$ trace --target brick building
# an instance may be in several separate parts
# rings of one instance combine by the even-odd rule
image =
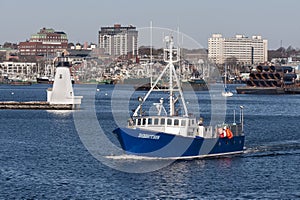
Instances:
[[[68,43],[67,34],[63,32],[59,31],[60,32],[53,30],[55,29],[49,29],[43,28],[36,34],[31,35],[31,37],[29,41],[19,43],[19,52],[21,56],[36,56],[53,55],[58,51],[62,51],[68,48]]]

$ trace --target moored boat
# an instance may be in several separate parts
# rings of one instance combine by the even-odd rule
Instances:
[[[183,90],[186,91],[190,90],[197,91],[206,91],[208,90],[208,86],[206,82],[203,78],[191,78],[185,81],[181,81],[181,85]]]
[[[32,82],[28,81],[16,80],[12,80],[8,82],[10,84],[8,85],[21,86],[28,86],[32,85]]]
[[[42,84],[53,84],[54,82],[54,76],[53,78],[45,76],[41,77],[37,77],[37,79],[36,77],[37,83]],[[71,79],[72,84],[76,83],[75,82],[74,78],[72,76]]]
[[[149,91],[151,89],[152,85],[151,83],[147,83],[145,84],[134,86],[134,89],[137,91]],[[155,88],[157,89],[166,90],[168,89],[168,86],[167,85],[163,85],[157,84]]]
[[[3,81],[4,79],[3,83],[14,86],[28,86],[32,85],[33,81],[25,78],[17,77],[7,78],[9,77],[4,77]]]
[[[41,76],[43,77],[38,77],[36,78],[37,82],[37,83],[42,84],[53,84],[54,80],[55,79],[47,76]]]
[[[200,158],[204,157],[228,155],[242,153],[244,149],[244,142],[245,138],[243,128],[243,107],[241,107],[240,123],[224,123],[213,126],[205,126],[202,119],[192,115],[188,112],[180,81],[177,76],[175,68],[173,64],[179,61],[180,57],[180,52],[178,48],[174,48],[172,37],[166,37],[167,48],[164,51],[164,61],[168,64],[145,96],[139,98],[140,104],[134,112],[132,118],[128,119],[128,127],[119,127],[113,131],[116,135],[124,151],[128,154],[142,156],[173,159]],[[143,104],[145,103],[151,92],[156,91],[155,89],[164,74],[169,75],[168,95],[169,107],[168,112],[164,105],[164,100],[162,97],[159,102],[154,104],[157,110],[157,114],[145,115],[142,109]],[[177,106],[178,101],[182,110],[179,114]],[[165,92],[167,90],[161,90]]]

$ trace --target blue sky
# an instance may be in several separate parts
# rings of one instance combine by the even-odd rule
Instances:
[[[68,34],[69,42],[97,42],[97,38],[98,32],[101,26],[110,26],[116,23],[127,25],[131,24],[139,28],[149,26],[151,20],[154,27],[162,27],[176,30],[178,26],[180,31],[192,38],[205,47],[207,47],[207,39],[214,33],[220,33],[227,37],[231,37],[237,34],[243,34],[247,36],[257,35],[261,35],[269,41],[269,49],[276,49],[280,47],[281,39],[284,47],[291,45],[300,48],[300,28],[299,24],[300,16],[300,0],[214,0],[150,0],[109,0],[105,1],[101,0],[53,0],[49,1],[35,0],[14,1],[8,0],[0,0],[0,5],[1,15],[0,22],[1,26],[0,33],[0,45],[6,41],[15,42],[24,41],[29,38],[31,34],[38,32],[40,28],[46,27],[64,31]]]

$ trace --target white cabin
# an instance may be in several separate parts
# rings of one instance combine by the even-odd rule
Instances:
[[[131,118],[128,122],[128,127],[131,128],[138,128],[151,131],[162,132],[177,135],[193,137],[197,136],[207,138],[217,137],[215,129],[211,126],[204,126],[196,120],[196,118],[187,117],[183,117],[175,116],[177,117],[155,116],[142,116],[144,117],[139,117],[132,119]]]

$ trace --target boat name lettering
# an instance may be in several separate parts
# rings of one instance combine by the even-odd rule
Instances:
[[[154,135],[145,134],[139,133],[138,137],[140,138],[144,138],[149,139],[159,140],[160,136]]]

